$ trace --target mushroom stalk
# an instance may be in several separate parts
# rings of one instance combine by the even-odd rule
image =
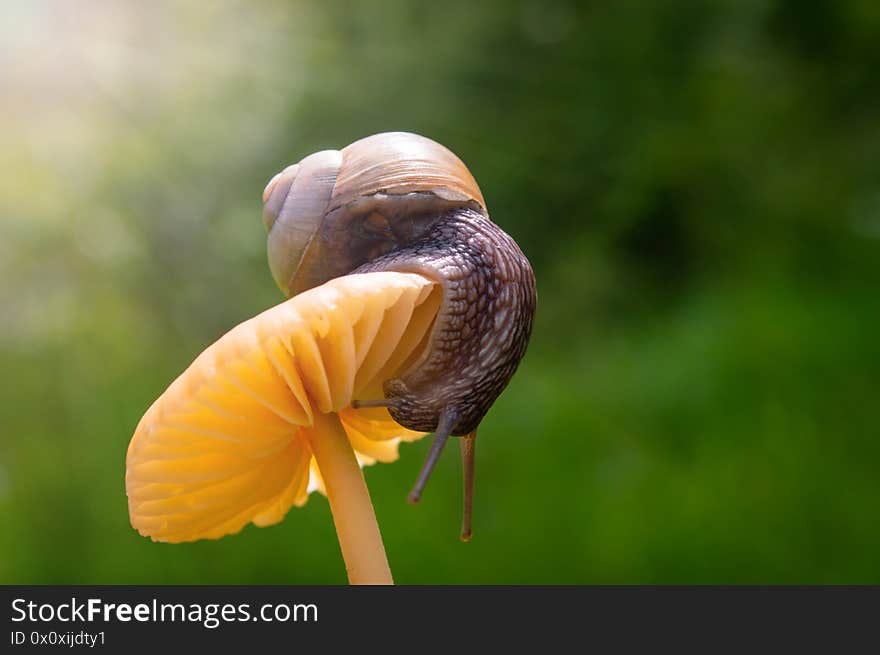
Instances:
[[[315,412],[312,430],[305,431],[324,483],[348,576],[351,584],[389,585],[393,582],[382,539],[364,477],[343,427],[337,415]]]

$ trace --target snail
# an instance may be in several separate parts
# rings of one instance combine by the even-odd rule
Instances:
[[[408,499],[417,503],[449,436],[461,437],[465,496],[462,538],[469,539],[473,482],[474,442],[479,424],[512,377],[527,347],[536,308],[535,277],[530,263],[514,240],[490,220],[480,188],[462,161],[447,148],[423,136],[399,131],[368,136],[341,149],[316,152],[282,171],[269,182],[263,195],[269,265],[277,285],[289,297],[344,275],[384,271],[421,274],[442,286],[442,301],[426,345],[417,359],[399,376],[383,382],[384,397],[356,399],[352,407],[386,407],[394,420],[407,429],[436,434],[428,455]]]

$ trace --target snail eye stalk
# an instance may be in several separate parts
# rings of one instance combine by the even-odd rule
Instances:
[[[463,476],[463,509],[461,534],[460,536],[462,541],[469,541],[472,535],[471,527],[474,477],[475,448],[476,430],[460,438],[460,442]]]
[[[359,400],[352,400],[351,405],[352,409],[371,408],[386,408],[390,407],[393,408],[399,406],[399,399],[393,398],[387,398],[389,399],[371,400],[367,400],[363,401]]]
[[[457,412],[451,409],[447,409],[441,415],[436,429],[433,443],[416,482],[408,496],[408,500],[411,504],[415,504],[419,502],[425,486],[442,452],[453,426],[457,419]]]
[[[469,541],[472,535],[472,516],[476,429],[460,438],[463,478],[463,506],[461,536],[462,541]],[[408,496],[408,501],[412,504],[418,503],[429,478],[444,448],[457,417],[457,413],[453,410],[448,410],[443,412],[437,427],[432,445],[415,484]]]

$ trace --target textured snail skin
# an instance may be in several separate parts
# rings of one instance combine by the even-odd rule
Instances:
[[[354,273],[384,271],[415,272],[440,282],[443,288],[443,297],[428,347],[419,361],[400,377],[384,382],[385,397],[394,401],[389,410],[393,418],[406,428],[421,431],[434,431],[443,412],[451,409],[455,416],[450,433],[458,436],[474,431],[497,397],[507,385],[525,352],[532,327],[536,304],[535,278],[529,262],[512,238],[479,212],[469,209],[456,209],[444,214],[421,236],[407,246],[390,252],[356,269]]]

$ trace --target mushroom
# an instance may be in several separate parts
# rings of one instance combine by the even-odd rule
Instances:
[[[128,449],[126,483],[132,524],[142,535],[173,543],[219,537],[240,531],[250,521],[261,527],[279,522],[292,505],[303,506],[311,488],[327,492],[350,582],[354,584],[380,584],[393,582],[369,495],[359,464],[395,461],[399,442],[421,438],[423,433],[406,430],[393,421],[385,408],[351,409],[354,393],[378,392],[380,381],[393,376],[403,362],[417,353],[440,304],[439,286],[419,275],[381,272],[338,278],[284,302],[237,326],[204,351],[149,409],[139,423]]]
[[[392,578],[361,465],[397,460],[399,444],[435,432],[434,443],[409,499],[417,502],[449,436],[463,436],[464,491],[463,540],[470,537],[474,442],[477,426],[512,376],[527,346],[537,300],[531,266],[514,241],[488,219],[477,184],[456,155],[429,139],[404,132],[369,136],[340,151],[317,152],[272,178],[264,193],[264,219],[269,232],[270,269],[289,299],[234,328],[207,349],[156,400],[138,424],[128,449],[126,483],[131,523],[143,536],[174,543],[234,534],[251,522],[261,527],[279,522],[291,507],[304,505],[311,490],[326,491],[351,584],[392,584]]]

